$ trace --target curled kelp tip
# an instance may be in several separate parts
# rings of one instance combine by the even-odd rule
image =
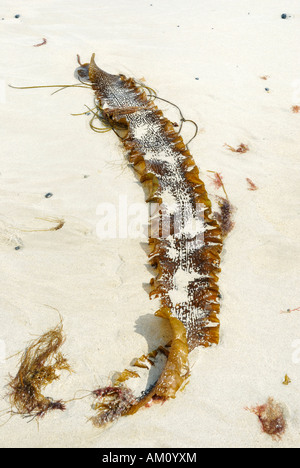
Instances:
[[[175,398],[177,392],[187,380],[189,373],[188,355],[189,351],[187,341],[186,331],[184,326],[181,321],[171,315],[170,308],[163,307],[156,312],[156,316],[168,319],[171,327],[173,336],[170,347],[167,353],[167,361],[163,370],[159,378],[152,388],[143,394],[141,396],[136,403],[129,408],[127,414],[133,414],[138,411],[141,407],[148,406],[154,401],[158,401],[163,402],[171,398]]]
[[[89,82],[89,63],[86,63],[82,64],[80,58],[80,57],[77,53],[77,59],[78,63],[80,66],[76,68],[74,73],[74,77],[80,81],[83,80]]]
[[[142,356],[134,361],[132,365],[136,367],[149,369],[148,365],[143,364],[146,362],[151,366],[155,365],[154,360],[159,352],[163,353],[168,359],[161,375],[156,382],[136,396],[131,389],[124,385],[124,382],[132,378],[136,378],[140,377],[137,372],[126,369],[122,372],[115,373],[110,386],[98,388],[92,392],[95,402],[92,407],[98,413],[90,419],[96,427],[101,427],[118,419],[119,417],[136,413],[142,407],[148,408],[154,403],[163,403],[171,398],[175,398],[177,391],[181,388],[186,385],[189,374],[188,357],[188,349],[185,330],[183,324],[175,318],[170,316],[170,311],[166,308],[162,308],[155,315],[169,319],[173,332],[173,340],[168,346],[168,350],[161,346],[148,354]]]
[[[93,85],[94,90],[96,90],[104,92],[109,88],[110,82],[114,81],[115,80],[119,80],[121,77],[121,75],[116,75],[110,74],[106,72],[97,66],[95,62],[95,53],[93,53],[89,64],[88,63],[89,80]],[[86,64],[82,66],[86,68]]]
[[[71,370],[66,358],[58,351],[63,344],[65,340],[61,321],[56,327],[50,330],[37,339],[30,343],[21,357],[18,372],[15,377],[10,379],[8,386],[10,390],[8,395],[12,414],[18,414],[24,417],[42,417],[48,412],[52,410],[65,410],[65,403],[61,400],[54,400],[50,397],[45,397],[42,393],[45,386],[60,378],[56,371]]]

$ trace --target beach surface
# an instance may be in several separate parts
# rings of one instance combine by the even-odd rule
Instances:
[[[299,196],[300,112],[296,112],[300,102],[300,6],[297,0],[235,0],[113,1],[28,0],[24,2],[3,0],[0,10],[0,381],[1,392],[0,445],[4,447],[134,447],[157,448],[223,447],[290,448],[300,445],[300,321],[299,270]],[[219,282],[221,295],[220,342],[218,346],[194,350],[190,356],[191,373],[188,384],[173,400],[144,409],[103,429],[92,427],[92,390],[109,384],[114,372],[124,370],[136,358],[167,342],[170,333],[163,319],[154,316],[159,301],[149,301],[147,286],[152,276],[141,238],[124,234],[118,224],[115,238],[104,239],[99,235],[104,206],[113,206],[116,214],[134,204],[144,204],[144,193],[125,161],[121,144],[113,132],[97,134],[89,126],[90,115],[73,116],[93,107],[93,93],[90,89],[70,88],[52,95],[53,89],[13,89],[8,86],[63,85],[76,83],[74,76],[78,53],[83,62],[89,62],[92,53],[96,54],[96,63],[107,72],[135,77],[156,90],[159,96],[179,106],[186,118],[198,123],[199,133],[189,146],[212,201],[225,194],[213,182],[213,171],[220,173],[230,201],[234,207],[234,228],[225,241]],[[66,340],[61,350],[68,359],[73,372],[62,372],[60,379],[46,388],[44,395],[69,402],[64,412],[52,411],[38,422],[5,413],[11,409],[7,397],[9,376],[17,373],[20,354],[29,343],[58,323],[62,317]],[[267,402],[270,397],[282,405],[287,426],[284,434],[276,439],[263,432],[258,417],[247,409]],[[171,120],[180,121],[175,109],[162,101],[156,103]],[[183,129],[184,140],[188,141],[194,134],[193,125],[186,123]],[[250,149],[244,153],[231,151],[226,144],[236,149],[243,143]],[[292,382],[282,385],[286,374]],[[155,370],[151,370],[149,382],[154,379]],[[50,229],[62,223],[62,229]]]

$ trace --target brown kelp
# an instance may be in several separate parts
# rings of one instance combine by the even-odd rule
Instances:
[[[155,105],[155,97],[132,78],[107,73],[96,66],[93,54],[90,63],[82,64],[77,68],[76,73],[82,83],[91,85],[95,93],[94,117],[105,124],[105,128],[95,128],[100,132],[110,127],[118,134],[127,153],[127,157],[146,193],[146,201],[156,207],[150,220],[149,243],[151,251],[148,259],[157,273],[151,281],[150,297],[160,297],[161,307],[155,315],[165,318],[170,324],[173,336],[166,363],[161,375],[153,387],[138,398],[122,393],[118,384],[107,389],[96,390],[94,395],[100,398],[97,409],[103,412],[103,416],[98,416],[97,423],[110,421],[121,414],[131,414],[152,400],[174,398],[178,389],[182,386],[189,374],[188,353],[198,346],[208,346],[219,341],[219,300],[218,277],[223,234],[218,222],[212,215],[211,203],[208,197],[204,184],[199,177],[199,171],[187,147],[173,125]],[[112,408],[107,401],[108,397],[113,401]],[[229,208],[223,204],[226,216]],[[114,414],[113,408],[117,408]]]
[[[233,226],[231,219],[232,209],[220,176],[218,180],[224,190],[227,199],[219,197],[220,214],[212,213],[212,205],[194,160],[180,133],[183,123],[187,122],[178,106],[157,96],[153,89],[132,78],[107,73],[96,66],[94,53],[89,63],[81,64],[78,56],[79,67],[74,72],[81,84],[40,86],[33,86],[28,88],[54,87],[57,92],[67,88],[92,88],[95,94],[94,105],[82,114],[92,114],[90,125],[93,131],[101,134],[112,129],[123,144],[128,162],[145,190],[146,200],[150,207],[148,242],[150,251],[149,262],[155,273],[151,281],[150,298],[160,298],[160,307],[155,315],[167,320],[173,333],[171,342],[162,346],[136,360],[133,365],[143,368],[153,365],[159,351],[167,357],[164,369],[154,385],[137,395],[124,384],[129,378],[138,377],[137,372],[126,370],[107,387],[99,388],[92,392],[95,399],[94,408],[97,414],[92,419],[96,426],[107,424],[122,415],[131,414],[143,406],[148,406],[154,401],[164,401],[175,396],[178,390],[186,384],[189,373],[188,355],[195,348],[201,346],[207,347],[219,342],[219,323],[220,297],[218,285],[218,276],[220,272],[220,257],[224,238]],[[51,406],[51,401],[44,400],[40,393],[41,385],[37,390],[37,398],[27,404],[12,401],[15,406],[20,404],[19,413],[43,415]],[[167,119],[156,105],[157,99],[169,103],[179,110],[181,125]],[[12,382],[12,399],[16,388],[21,383],[19,373]],[[249,148],[242,144],[236,152],[245,152]],[[199,130],[194,121],[195,127],[195,136]]]

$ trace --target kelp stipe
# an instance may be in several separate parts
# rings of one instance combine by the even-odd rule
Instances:
[[[97,66],[94,53],[89,64],[81,65],[75,72],[87,80],[87,72],[102,117],[113,125],[122,125],[127,129],[127,133],[121,140],[126,151],[128,160],[146,191],[146,203],[156,202],[160,205],[158,211],[161,223],[152,229],[149,238],[150,253],[149,260],[157,275],[152,279],[150,297],[160,297],[161,307],[156,315],[165,318],[170,324],[173,336],[166,364],[161,375],[152,389],[134,399],[130,391],[121,384],[97,391],[97,425],[104,424],[110,420],[123,414],[132,414],[152,400],[164,401],[169,398],[174,398],[179,388],[183,386],[189,374],[188,355],[190,351],[199,346],[210,346],[219,342],[219,291],[217,286],[223,234],[218,222],[212,215],[211,204],[203,183],[199,177],[199,171],[187,147],[173,125],[155,105],[155,97],[151,94],[147,96],[145,89],[132,78],[106,73]],[[170,225],[169,235],[164,236],[160,226],[165,223]],[[198,231],[191,230],[190,225],[196,222]],[[111,412],[110,400],[115,411]],[[198,218],[199,206],[202,217]],[[228,213],[227,205],[222,209]]]

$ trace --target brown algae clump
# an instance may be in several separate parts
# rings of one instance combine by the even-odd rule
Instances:
[[[10,389],[9,397],[12,414],[19,414],[25,417],[42,417],[50,410],[58,409],[64,410],[65,406],[62,400],[55,401],[49,397],[45,397],[42,393],[43,389],[49,384],[58,379],[57,371],[66,370],[71,371],[70,367],[65,357],[58,351],[65,340],[63,332],[62,322],[60,324],[29,344],[21,357],[19,370],[16,376],[10,380],[8,385]]]

